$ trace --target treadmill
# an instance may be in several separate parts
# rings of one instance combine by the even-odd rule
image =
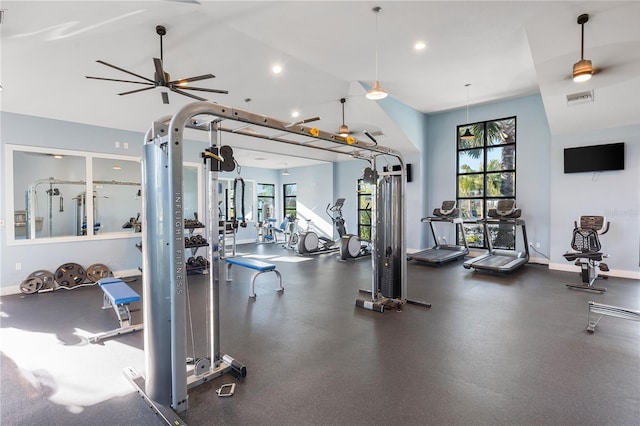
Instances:
[[[529,261],[529,252],[525,221],[520,219],[521,213],[520,209],[515,208],[515,200],[511,199],[499,200],[495,209],[489,209],[487,218],[478,221],[484,225],[484,233],[489,249],[487,253],[464,262],[463,266],[467,269],[474,269],[505,273],[511,272],[521,267]],[[489,228],[490,225],[510,225],[514,227],[514,233],[519,226],[522,231],[524,247],[524,251],[494,248]]]
[[[420,222],[429,224],[435,243],[434,247],[418,252],[409,255],[407,259],[430,264],[437,265],[462,258],[469,253],[463,224],[459,213],[459,209],[455,207],[456,201],[444,201],[441,207],[434,209],[433,216],[422,218]],[[456,232],[461,231],[462,237],[463,245],[442,244],[433,222],[439,222],[454,223],[456,228]]]

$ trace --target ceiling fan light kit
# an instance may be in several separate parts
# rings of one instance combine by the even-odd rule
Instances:
[[[371,89],[365,95],[367,99],[374,100],[380,100],[386,98],[388,94],[385,90],[381,88],[378,78],[378,15],[382,8],[380,7],[374,7],[372,10],[376,16],[375,39],[375,80]]]
[[[572,76],[574,82],[583,82],[588,81],[592,76],[593,72],[592,61],[584,59],[584,25],[589,19],[589,14],[582,14],[577,17],[577,22],[581,27],[581,60],[577,62],[573,65],[573,71]]]

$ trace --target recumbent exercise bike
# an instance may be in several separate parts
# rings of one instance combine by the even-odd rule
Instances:
[[[606,279],[607,276],[598,275],[598,270],[603,271],[609,271],[609,267],[606,263],[602,263],[602,259],[609,256],[602,253],[599,239],[599,235],[605,234],[609,229],[609,223],[604,216],[580,216],[579,222],[574,222],[573,236],[571,246],[574,251],[565,253],[563,256],[569,261],[575,261],[576,265],[581,267],[582,284],[565,284],[570,288],[581,289],[602,292],[606,291],[606,288],[593,286],[594,281],[599,277]]]

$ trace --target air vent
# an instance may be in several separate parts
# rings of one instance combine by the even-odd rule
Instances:
[[[593,90],[572,94],[566,95],[567,101],[567,105],[569,106],[586,103],[593,102],[594,98],[593,97]]]

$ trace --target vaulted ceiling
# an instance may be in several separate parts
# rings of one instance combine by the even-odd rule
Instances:
[[[446,111],[472,105],[540,93],[552,134],[564,134],[640,123],[640,107],[640,2],[626,1],[292,1],[2,1],[0,62],[1,108],[5,111],[102,126],[144,132],[154,119],[174,113],[193,99],[170,92],[168,105],[162,102],[159,88],[123,96],[116,94],[143,87],[135,84],[85,79],[90,76],[136,81],[133,76],[95,62],[99,59],[153,80],[153,58],[160,56],[160,39],[154,28],[163,24],[168,31],[163,39],[164,67],[174,79],[212,73],[217,78],[199,81],[193,86],[228,90],[229,94],[191,93],[219,103],[294,122],[290,112],[298,110],[301,118],[319,116],[318,128],[336,133],[342,121],[341,98],[345,98],[345,123],[353,130],[383,131],[380,143],[409,153],[417,150],[402,131],[384,112],[379,103],[363,98],[375,77],[375,54],[378,46],[378,78],[390,97],[426,114]],[[266,167],[253,157],[276,154],[267,167],[276,168],[305,164],[303,157],[332,161],[337,158],[315,151],[304,154],[274,143],[243,138],[236,143],[246,151],[245,164]],[[570,80],[572,65],[580,59],[580,27],[575,20],[582,12],[591,14],[585,26],[585,56],[600,70],[589,82],[578,84]],[[592,91],[594,101],[568,106],[566,95]],[[284,68],[280,74],[272,74],[271,69],[276,62]],[[427,47],[417,52],[413,45],[422,40]],[[375,6],[382,7],[376,28]]]

